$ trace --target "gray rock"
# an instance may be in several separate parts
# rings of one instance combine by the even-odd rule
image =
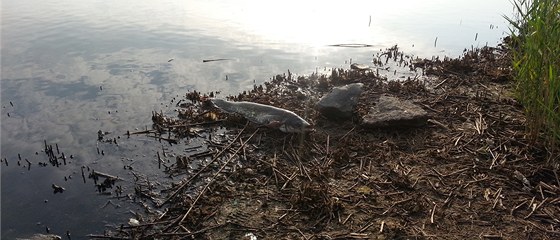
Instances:
[[[354,83],[339,87],[335,87],[330,93],[322,97],[316,105],[317,110],[326,117],[331,120],[343,120],[352,118],[353,111],[357,104],[360,93],[361,95],[363,84],[361,83]]]
[[[371,108],[367,115],[363,117],[362,126],[370,128],[375,128],[386,127],[390,128],[413,127],[417,127],[425,125],[428,118],[428,114],[425,110],[409,101],[402,101],[395,97],[387,96],[381,96],[375,106]]]

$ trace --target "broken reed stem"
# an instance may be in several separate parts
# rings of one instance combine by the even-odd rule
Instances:
[[[531,208],[531,210],[529,214],[522,219],[527,219],[538,209],[549,199],[547,198],[545,198],[540,204],[536,205],[535,206],[532,202],[531,205],[529,205]]]
[[[370,227],[375,224],[375,221],[373,221],[363,227],[359,230],[358,229],[358,233],[364,232],[365,231]]]
[[[434,85],[434,89],[436,89],[446,82],[448,79],[447,77],[446,79],[445,79],[441,82],[435,86]]]
[[[183,222],[194,207],[200,198],[214,181],[218,174],[220,174],[223,170],[242,148],[243,150],[245,146],[252,138],[258,131],[258,127],[245,142],[233,153],[231,157],[226,160],[226,161],[218,171],[213,175],[211,179],[202,190],[198,195],[187,211],[183,216],[178,223],[179,225]],[[231,141],[234,142],[236,141]]]
[[[204,171],[220,157],[224,152],[228,151],[231,147],[237,140],[245,130],[248,125],[247,123],[245,126],[231,142],[224,148],[219,153],[215,155],[211,161],[186,181],[179,187],[169,196],[160,204],[158,204],[158,207],[160,207],[167,203],[169,201],[174,197],[195,178],[199,175]]]
[[[281,188],[281,190],[284,190],[285,188],[292,179],[297,175],[297,171],[294,171],[294,172],[286,181]]]
[[[158,165],[158,169],[161,169],[161,164],[162,160],[160,156],[159,151],[157,151]]]
[[[495,209],[496,206],[500,197],[502,191],[502,187],[500,187],[497,192],[493,203],[492,209]]]
[[[340,140],[344,139],[345,137],[349,135],[352,131],[354,131],[356,127],[355,126],[351,129],[340,138]]]
[[[438,204],[434,204],[434,206],[431,213],[430,221],[433,225],[434,221],[434,216],[437,205]]]
[[[345,219],[342,223],[342,225],[345,225],[346,223],[354,213],[350,213]]]
[[[124,180],[124,179],[117,176],[115,176],[105,173],[94,170],[92,172],[92,176],[100,176],[106,178],[118,180]]]
[[[330,136],[328,135],[327,134],[326,146],[324,163],[323,168],[325,168],[329,166],[330,165],[328,157],[329,153],[330,140]]]

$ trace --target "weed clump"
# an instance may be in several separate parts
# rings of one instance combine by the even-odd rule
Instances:
[[[529,133],[533,141],[543,138],[548,146],[549,159],[556,164],[560,164],[560,45],[560,2],[553,0],[518,0],[514,2],[517,12],[514,18],[506,18],[512,26],[511,28],[513,61],[514,72],[517,83],[516,88],[517,96],[523,105],[527,116]]]

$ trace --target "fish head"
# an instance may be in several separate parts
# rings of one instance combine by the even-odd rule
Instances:
[[[219,106],[224,104],[225,101],[221,99],[213,98],[210,98],[206,99],[208,103],[209,103],[215,107],[219,107]]]
[[[281,124],[278,128],[280,131],[288,133],[301,133],[308,132],[313,130],[313,126],[303,119],[299,118],[291,118],[281,123]]]

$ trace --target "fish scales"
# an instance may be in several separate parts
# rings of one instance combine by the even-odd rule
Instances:
[[[311,127],[311,125],[301,117],[291,111],[273,106],[250,102],[232,102],[219,99],[209,99],[215,106],[228,113],[236,113],[241,115],[250,121],[258,124],[271,126],[275,126],[280,130],[284,132],[290,132],[294,133],[308,131]]]

